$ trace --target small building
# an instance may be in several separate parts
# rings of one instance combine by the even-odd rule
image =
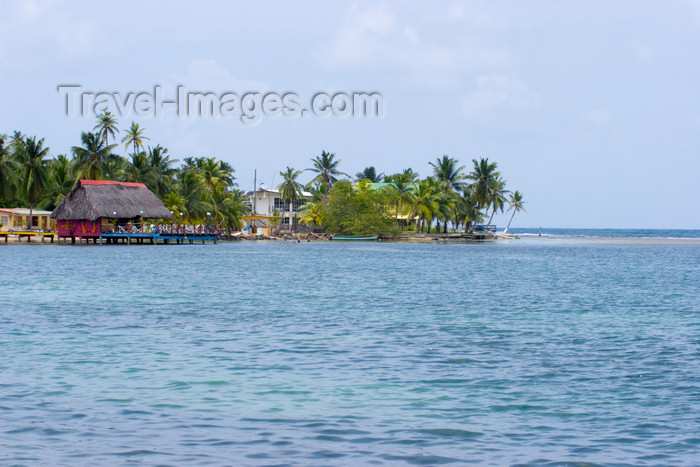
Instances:
[[[293,207],[289,201],[283,201],[280,196],[278,190],[271,190],[262,186],[255,191],[248,192],[247,195],[250,199],[251,214],[245,217],[247,226],[244,229],[250,230],[250,233],[255,233],[254,230],[261,231],[264,233],[271,233],[269,222],[274,219],[281,217],[282,226],[280,230],[290,230],[290,225],[296,226],[298,222],[296,214],[301,208],[312,196],[311,192],[302,191],[302,197],[293,204]]]
[[[55,225],[51,218],[51,211],[31,210],[31,219],[30,216],[30,209],[26,208],[0,208],[0,223],[2,223],[2,227],[0,227],[0,231],[5,232],[13,230],[35,230],[52,231]]]
[[[119,224],[138,223],[142,219],[170,219],[172,215],[159,198],[142,183],[133,183],[102,180],[80,180],[77,186],[64,198],[50,216],[56,220],[58,238],[98,238],[104,232],[108,232]]]

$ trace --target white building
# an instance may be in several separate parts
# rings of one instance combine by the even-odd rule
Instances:
[[[296,201],[292,207],[290,201],[284,201],[281,199],[278,191],[269,189],[264,186],[260,186],[255,192],[252,191],[247,193],[250,199],[251,213],[248,220],[246,228],[251,227],[251,229],[267,231],[269,234],[269,221],[274,217],[281,216],[282,230],[291,230],[289,225],[297,225],[297,214],[302,206],[312,197],[312,194],[306,191],[302,191],[303,198]]]

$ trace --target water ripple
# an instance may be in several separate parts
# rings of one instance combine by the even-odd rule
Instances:
[[[72,247],[68,245],[0,245],[0,262],[7,271],[0,295],[0,463],[83,465],[397,465],[692,465],[700,458],[700,250],[689,246],[597,244],[558,241],[478,245],[369,245],[240,243],[191,248]],[[35,264],[50,265],[50,274],[37,274]]]

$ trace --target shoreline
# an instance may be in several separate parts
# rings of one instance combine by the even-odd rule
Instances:
[[[603,236],[560,235],[546,234],[541,236],[529,234],[521,235],[506,235],[500,234],[485,236],[481,235],[457,234],[416,234],[381,239],[377,241],[337,241],[332,243],[340,244],[357,243],[366,245],[380,243],[403,244],[512,244],[515,239],[517,244],[532,245],[601,245],[614,245],[627,246],[631,245],[646,246],[660,245],[673,246],[700,246],[700,238],[612,236],[607,237]],[[292,233],[275,236],[239,235],[218,238],[218,243],[253,242],[310,243],[326,243],[331,242],[330,235],[324,234]],[[62,245],[67,244],[58,241],[52,242],[46,240],[32,239],[28,240],[15,234],[11,234],[0,238],[0,249],[4,245]],[[86,243],[76,243],[75,245],[89,245]]]

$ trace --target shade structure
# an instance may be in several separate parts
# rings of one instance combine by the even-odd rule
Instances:
[[[146,218],[167,219],[171,218],[171,211],[165,207],[160,199],[142,183],[133,183],[102,180],[80,180],[78,185],[65,197],[52,213],[51,217],[58,220],[82,220],[95,221],[101,218],[115,218],[126,219],[142,217]]]

